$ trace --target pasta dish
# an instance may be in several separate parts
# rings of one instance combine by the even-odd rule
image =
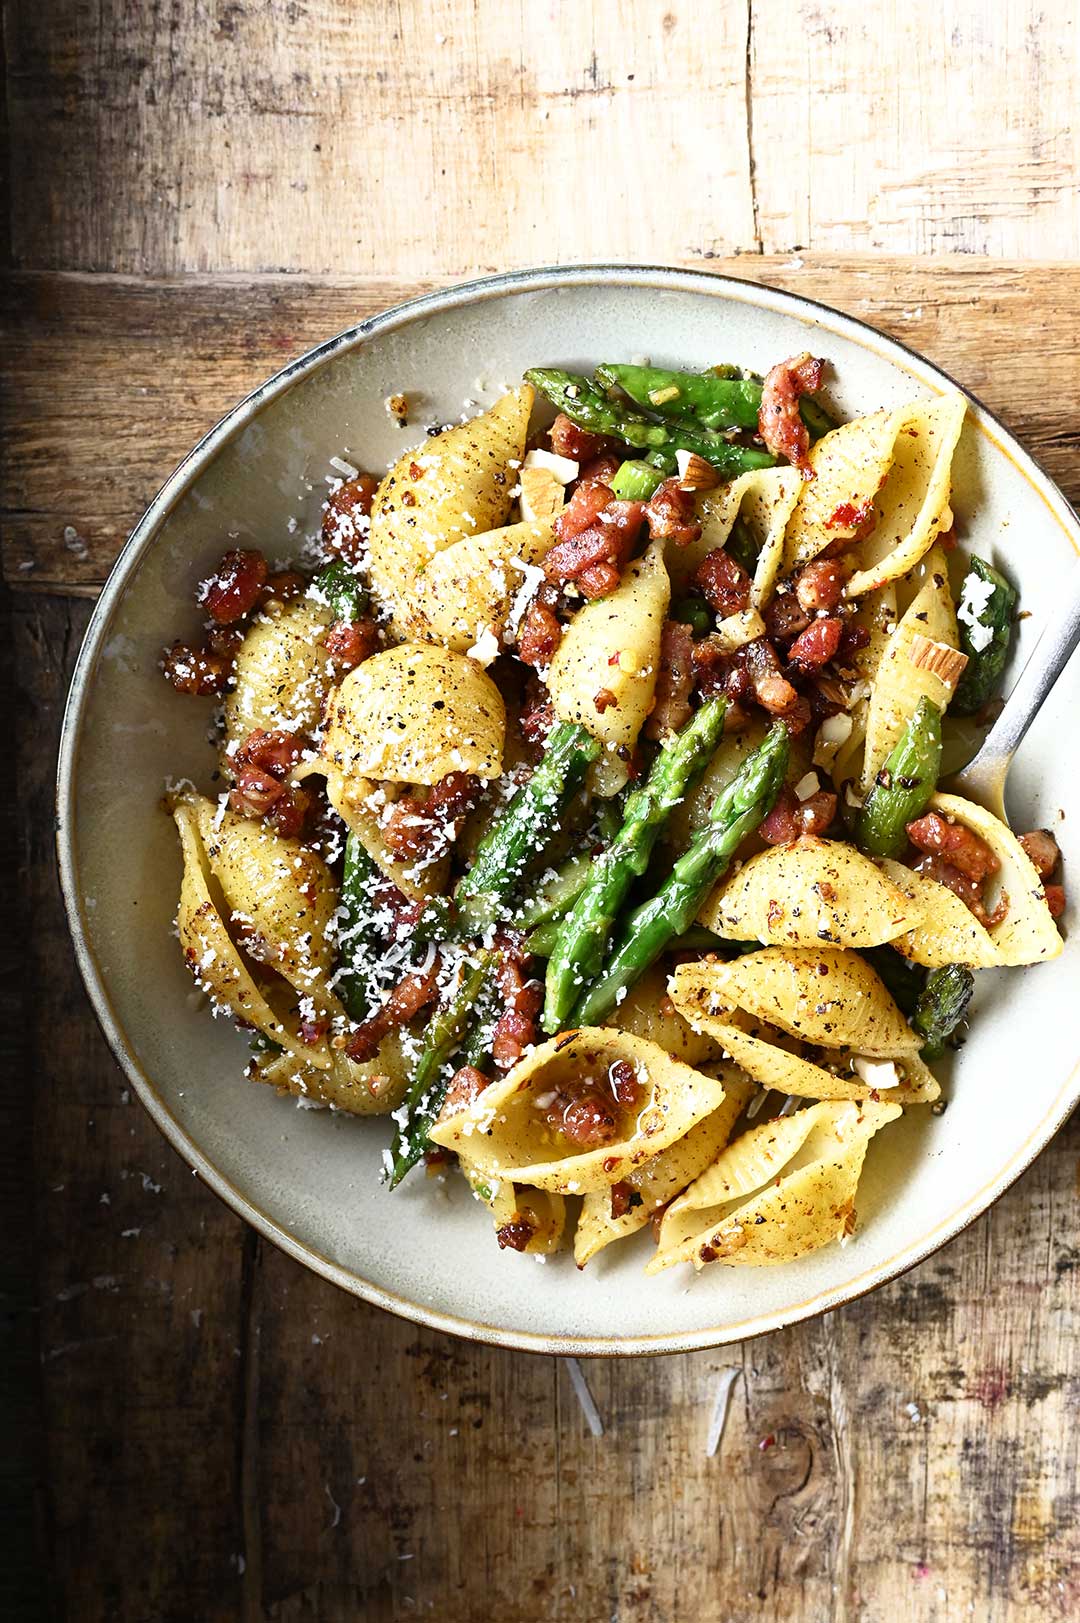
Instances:
[[[870,1139],[907,1110],[943,1109],[937,1066],[960,1041],[978,969],[1039,963],[1060,953],[1064,896],[1052,832],[1016,834],[982,807],[939,786],[996,712],[1018,604],[1006,574],[958,542],[949,475],[966,408],[956,391],[837,423],[828,406],[824,362],[804,353],[760,376],[728,364],[697,372],[611,362],[588,376],[540,367],[479,414],[405,435],[410,446],[381,477],[335,457],[320,526],[288,569],[273,572],[261,550],[234,544],[196,592],[203,632],[166,650],[162,669],[177,691],[218,699],[205,795],[184,782],[168,793],[184,863],[176,927],[186,964],[214,1008],[247,1033],[247,1077],[313,1106],[384,1118],[386,1197],[422,1162],[432,1177],[462,1177],[490,1214],[499,1247],[543,1257],[567,1245],[581,1267],[611,1244],[651,1227],[647,1266],[784,1263],[853,1232],[857,1187]],[[400,395],[387,404],[407,423],[411,405]]]

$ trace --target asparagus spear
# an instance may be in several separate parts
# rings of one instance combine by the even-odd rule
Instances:
[[[514,922],[519,929],[527,931],[552,920],[559,920],[576,901],[587,883],[595,858],[593,852],[578,852],[567,859],[549,880],[539,885],[529,903],[517,913]]]
[[[623,500],[633,500],[648,501],[663,480],[663,471],[642,460],[628,460],[623,462],[610,482],[610,488],[616,497]]]
[[[629,916],[619,943],[601,979],[584,995],[572,1014],[573,1025],[591,1025],[600,1022],[620,1000],[621,994],[651,965],[670,942],[689,928],[710,889],[722,874],[738,845],[769,813],[783,784],[789,756],[789,735],[782,723],[775,723],[758,749],[745,760],[735,777],[716,799],[708,824],[702,828],[677,862],[658,893]]]
[[[532,777],[516,792],[505,811],[481,841],[473,863],[457,887],[455,902],[460,910],[482,925],[494,922],[502,904],[516,886],[529,860],[546,842],[561,809],[578,786],[587,767],[599,754],[600,744],[578,723],[558,723],[549,732],[544,756]]]
[[[350,831],[346,839],[340,903],[344,916],[339,934],[343,964],[335,983],[340,999],[351,1019],[359,1023],[368,1016],[370,1009],[363,975],[355,968],[359,950],[366,946],[374,951],[379,941],[372,920],[371,898],[374,884],[380,874],[377,867],[354,832]]]
[[[336,559],[315,577],[314,585],[326,599],[336,619],[353,625],[365,614],[369,605],[369,596],[367,590],[343,559]]]
[[[682,449],[699,455],[730,478],[751,469],[774,466],[777,460],[768,452],[733,444],[718,433],[692,424],[658,421],[608,399],[585,377],[554,369],[530,369],[526,374],[527,380],[557,406],[560,411],[579,426],[595,433],[612,436],[640,450],[670,454]]]
[[[982,604],[974,613],[974,623],[961,617],[958,619],[962,651],[968,656],[968,663],[961,677],[952,701],[952,710],[961,715],[975,714],[997,691],[1010,648],[1013,617],[1017,601],[1017,592],[1000,573],[977,556],[972,558],[960,595],[960,617],[964,614],[966,605]]]
[[[941,764],[941,711],[929,700],[923,697],[877,777],[861,810],[856,827],[856,843],[875,857],[897,857],[907,844],[906,825],[922,813],[934,792]]]
[[[476,1006],[497,958],[496,948],[488,948],[481,951],[465,974],[453,996],[437,1010],[430,1024],[401,1106],[395,1114],[397,1125],[393,1142],[390,1187],[394,1188],[423,1154],[428,1141],[428,1132],[441,1108],[450,1078],[449,1062],[465,1036]]]
[[[921,1052],[922,1058],[928,1061],[940,1058],[945,1050],[946,1041],[962,1020],[974,991],[974,978],[972,972],[964,966],[953,964],[934,969],[928,977],[911,1019],[911,1026],[926,1039]]]
[[[762,397],[762,379],[754,375],[733,378],[721,376],[715,369],[701,373],[619,364],[603,364],[595,369],[596,379],[605,388],[618,387],[645,412],[656,413],[670,420],[695,423],[712,430],[736,427],[756,429]],[[812,398],[804,397],[800,402],[800,412],[808,430],[817,438],[834,426],[827,414]]]
[[[710,760],[722,733],[727,700],[718,696],[707,701],[684,728],[659,750],[646,783],[627,798],[623,825],[612,844],[595,863],[583,891],[563,921],[548,963],[543,1027],[550,1035],[560,1031],[582,987],[599,972],[614,922],[634,879],[644,874],[661,828]]]

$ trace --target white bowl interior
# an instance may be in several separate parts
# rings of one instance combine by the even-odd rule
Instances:
[[[383,398],[400,388],[422,398],[417,422],[454,419],[537,363],[583,364],[647,352],[655,362],[700,365],[728,359],[763,370],[777,358],[808,347],[833,362],[832,398],[846,416],[896,402],[944,383],[934,369],[845,318],[748,285],[644,276],[550,286],[511,285],[388,323],[338,348],[236,426],[161,522],[130,549],[91,629],[64,742],[74,816],[60,831],[70,862],[69,899],[82,923],[90,988],[140,1092],[180,1148],[239,1209],[309,1262],[386,1305],[490,1339],[571,1351],[709,1345],[828,1307],[909,1263],[978,1212],[1045,1140],[1076,1092],[1077,1025],[1060,1017],[1078,983],[1076,939],[1053,965],[980,975],[976,1018],[946,1088],[948,1108],[939,1118],[916,1109],[873,1142],[860,1190],[858,1235],[794,1265],[763,1270],[714,1267],[695,1280],[682,1271],[645,1279],[646,1237],[613,1247],[579,1274],[568,1256],[538,1263],[496,1249],[487,1214],[463,1192],[417,1175],[392,1196],[379,1180],[388,1125],[304,1109],[242,1079],[247,1044],[228,1024],[197,1008],[172,928],[181,865],[171,824],[157,806],[167,781],[186,776],[210,788],[209,707],[171,692],[155,667],[163,644],[196,627],[191,588],[236,531],[248,535],[274,559],[294,555],[299,534],[316,526],[331,455],[377,470],[423,430],[400,431],[387,416]],[[1013,668],[1028,654],[1076,548],[1063,502],[1031,479],[1014,449],[971,416],[956,460],[954,505],[965,542],[1007,565],[1028,611]],[[1037,721],[1013,772],[1011,806],[1015,827],[1053,826],[1073,864],[1080,860],[1075,818],[1058,820],[1078,782],[1073,758],[1061,749],[1080,700],[1079,659]]]

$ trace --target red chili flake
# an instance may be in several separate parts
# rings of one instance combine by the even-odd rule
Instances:
[[[775,1434],[770,1433],[761,1440],[758,1445],[760,1451],[765,1451],[775,1445],[776,1441]]]

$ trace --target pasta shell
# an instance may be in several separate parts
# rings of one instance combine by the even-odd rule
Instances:
[[[629,565],[618,587],[610,595],[585,604],[572,619],[553,658],[548,678],[549,695],[558,719],[578,723],[611,748],[632,748],[652,707],[659,662],[661,632],[670,600],[670,587],[661,544],[655,541],[642,557]]]
[[[338,769],[346,780],[362,778],[431,786],[455,770],[491,780],[501,773],[506,710],[497,687],[478,664],[464,655],[428,644],[414,643],[380,651],[349,673],[328,700],[321,751],[323,759]]]
[[[767,947],[725,963],[715,959],[679,965],[670,981],[673,1002],[686,1018],[701,1025],[703,1014],[712,1018],[739,1008],[803,1041],[828,1048],[851,1048],[865,1055],[891,1058],[920,1049],[922,1039],[911,1029],[875,971],[858,954],[829,947],[813,948]]]
[[[574,1260],[581,1269],[600,1251],[614,1241],[635,1233],[712,1163],[727,1142],[736,1121],[757,1090],[736,1066],[720,1065],[714,1071],[726,1094],[720,1106],[689,1130],[686,1134],[626,1178],[637,1201],[620,1217],[611,1216],[611,1191],[605,1190],[585,1194],[574,1237]]]
[[[539,567],[553,543],[554,535],[551,523],[519,523],[457,541],[444,551],[436,554],[418,579],[409,622],[410,635],[466,653],[486,630],[501,642],[505,632],[522,616],[523,602],[515,617],[515,605],[526,597],[540,576]]]
[[[525,1225],[533,1231],[524,1246],[516,1245],[511,1248],[532,1255],[550,1255],[562,1248],[566,1226],[566,1203],[564,1197],[559,1194],[493,1178],[466,1161],[460,1161],[461,1168],[475,1195],[490,1208],[497,1237],[510,1225]]]
[[[646,1269],[650,1274],[687,1260],[698,1270],[708,1262],[761,1266],[791,1261],[850,1233],[855,1221],[854,1200],[869,1141],[878,1130],[902,1113],[897,1104],[825,1102],[746,1130],[722,1152],[715,1163],[672,1203],[663,1220],[658,1251]]]
[[[838,1048],[830,1055],[838,1069],[829,1069],[797,1054],[783,1036],[767,1026],[755,1026],[749,1031],[743,1030],[736,1014],[726,1027],[718,1017],[710,1018],[707,1029],[721,1041],[726,1054],[748,1073],[761,1088],[812,1100],[861,1101],[885,1094],[898,1104],[929,1103],[939,1097],[941,1087],[917,1053],[910,1052],[888,1057],[899,1080],[887,1089],[866,1083],[851,1067],[857,1052],[849,1047]],[[859,1057],[876,1058],[860,1048]]]
[[[923,910],[919,926],[892,942],[899,952],[918,963],[935,966],[952,962],[1014,966],[1046,961],[1057,957],[1063,949],[1063,941],[1046,904],[1042,881],[1022,846],[1009,828],[986,809],[961,797],[939,793],[931,798],[929,809],[970,829],[990,847],[1000,863],[994,886],[1008,898],[1008,909],[1002,921],[987,928],[978,922],[959,898],[934,879],[907,871],[895,873],[896,864],[884,864],[894,883],[919,900]]]
[[[702,1033],[695,1032],[675,1010],[668,993],[666,974],[655,965],[635,982],[624,999],[606,1020],[605,1025],[648,1039],[676,1059],[690,1066],[698,1066],[719,1056],[719,1046],[713,1039]]]
[[[429,1135],[434,1142],[453,1150],[484,1173],[567,1195],[601,1189],[620,1181],[673,1142],[722,1103],[725,1090],[720,1082],[679,1062],[647,1039],[604,1028],[584,1028],[559,1035],[536,1048],[501,1080],[489,1085],[467,1109],[438,1122]],[[623,1111],[622,1132],[615,1142],[582,1151],[546,1122],[540,1101],[563,1086],[579,1083],[583,1075],[603,1075],[616,1060],[631,1063],[646,1094],[634,1111]]]
[[[413,612],[423,609],[416,583],[438,553],[467,537],[499,528],[508,520],[519,467],[522,459],[534,396],[532,388],[524,386],[505,395],[489,410],[466,423],[450,428],[403,455],[382,481],[374,501],[368,540],[372,586],[377,599],[390,613],[397,636],[409,636]]]
[[[295,994],[289,993],[289,1008],[278,1010],[256,982],[227,927],[223,915],[228,909],[219,884],[215,881],[201,832],[198,806],[190,799],[181,799],[173,809],[184,864],[177,918],[178,935],[186,963],[194,978],[218,1007],[226,1008],[313,1069],[326,1069],[330,1063],[330,1050],[325,1042],[310,1046],[301,1041]]]
[[[843,842],[804,837],[791,844],[769,848],[752,857],[714,891],[698,915],[699,921],[722,937],[739,941],[758,940],[766,944],[812,948],[820,943],[845,948],[863,948],[887,942],[913,924],[916,915],[906,897],[865,855]]]
[[[954,605],[948,581],[945,556],[940,548],[934,548],[925,559],[925,580],[889,639],[878,663],[869,702],[862,783],[864,792],[868,791],[882,765],[895,746],[921,698],[926,697],[944,711],[954,690],[934,669],[914,663],[910,654],[918,636],[956,648],[959,640]]]
[[[346,779],[340,771],[320,760],[310,764],[309,770],[325,773],[328,799],[349,830],[354,833],[372,860],[410,900],[421,900],[445,890],[451,860],[448,854],[434,863],[426,860],[422,863],[398,859],[386,843],[380,816],[388,801],[385,790],[368,778]]]
[[[759,549],[751,590],[751,607],[760,610],[769,600],[782,561],[785,530],[803,483],[798,471],[786,466],[748,472],[702,497],[696,508],[703,527],[701,538],[685,547],[669,545],[666,560],[675,587],[682,590],[708,553],[725,546],[737,518],[741,518],[749,529]]]
[[[403,1050],[401,1033],[393,1030],[383,1041],[375,1058],[361,1063],[351,1060],[342,1052],[331,1050],[329,1068],[319,1069],[303,1062],[292,1053],[267,1052],[255,1055],[246,1072],[250,1079],[273,1086],[280,1092],[356,1115],[365,1116],[387,1115],[399,1106],[407,1089],[410,1075],[410,1063]]]
[[[317,729],[331,684],[330,662],[321,639],[332,618],[328,609],[304,596],[285,604],[275,616],[259,616],[248,631],[236,656],[233,675],[234,686],[225,699],[225,727],[228,744],[240,745],[255,728],[313,733]]]

